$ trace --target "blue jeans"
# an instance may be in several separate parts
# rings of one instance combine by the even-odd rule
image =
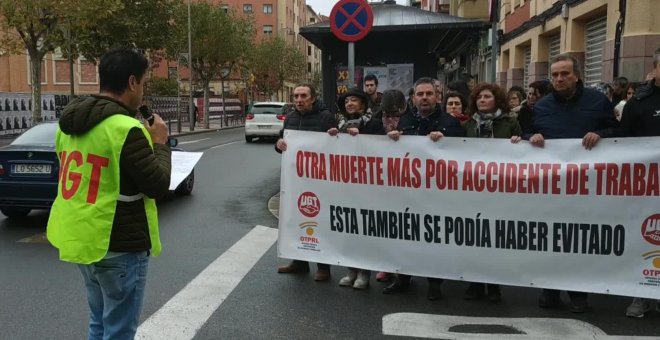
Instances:
[[[103,259],[99,262],[87,265],[78,265],[82,273],[87,291],[88,303],[91,311],[88,340],[133,339],[137,330],[142,306],[148,263],[148,256],[146,252],[124,254],[116,257]]]

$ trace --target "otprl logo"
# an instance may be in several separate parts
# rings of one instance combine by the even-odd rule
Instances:
[[[319,238],[315,234],[315,228],[318,227],[318,223],[314,221],[305,221],[307,222],[300,223],[299,226],[301,230],[304,230],[304,234],[299,237],[300,244],[298,247],[298,249],[309,251],[316,251],[316,252],[320,251],[319,246]]]
[[[660,250],[658,250],[654,251],[648,252],[642,255],[645,261],[646,260],[651,260],[653,268],[654,269],[649,269],[647,268],[643,269],[642,274],[646,277],[660,277]]]
[[[304,192],[299,196],[298,201],[298,207],[300,212],[305,216],[309,218],[314,218],[319,214],[320,210],[320,202],[318,198],[314,193],[310,192]]]
[[[648,242],[656,246],[660,246],[660,214],[655,214],[648,217],[643,223],[641,228],[641,232],[644,239]]]

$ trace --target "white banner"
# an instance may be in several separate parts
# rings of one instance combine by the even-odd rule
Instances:
[[[330,136],[324,133],[286,130],[285,137],[288,147],[282,158],[282,165],[278,254],[282,257],[383,271],[449,279],[655,298],[660,298],[660,184],[658,164],[660,157],[660,138],[630,138],[602,141],[591,151],[584,150],[580,140],[548,140],[544,148],[535,148],[525,141],[515,145],[506,140],[461,138],[444,138],[435,144],[426,137],[404,136],[397,143],[384,136]]]

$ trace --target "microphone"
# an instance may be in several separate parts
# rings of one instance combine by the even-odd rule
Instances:
[[[148,107],[147,105],[143,105],[138,108],[138,109],[142,116],[148,123],[150,126],[152,125],[154,121],[154,117],[151,111]]]

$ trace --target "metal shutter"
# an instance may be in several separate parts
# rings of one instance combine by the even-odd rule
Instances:
[[[548,59],[549,64],[551,64],[553,59],[560,54],[560,49],[561,43],[560,34],[559,34],[550,38],[549,45],[549,61]]]
[[[586,85],[596,84],[602,81],[601,75],[602,69],[602,61],[603,47],[606,37],[607,21],[605,16],[591,21],[586,24],[585,49],[585,56],[584,77]]]
[[[528,88],[528,86],[530,82],[530,74],[529,69],[531,61],[531,47],[527,47],[524,51],[524,55],[523,76],[523,82],[524,82],[523,87],[526,91]]]

